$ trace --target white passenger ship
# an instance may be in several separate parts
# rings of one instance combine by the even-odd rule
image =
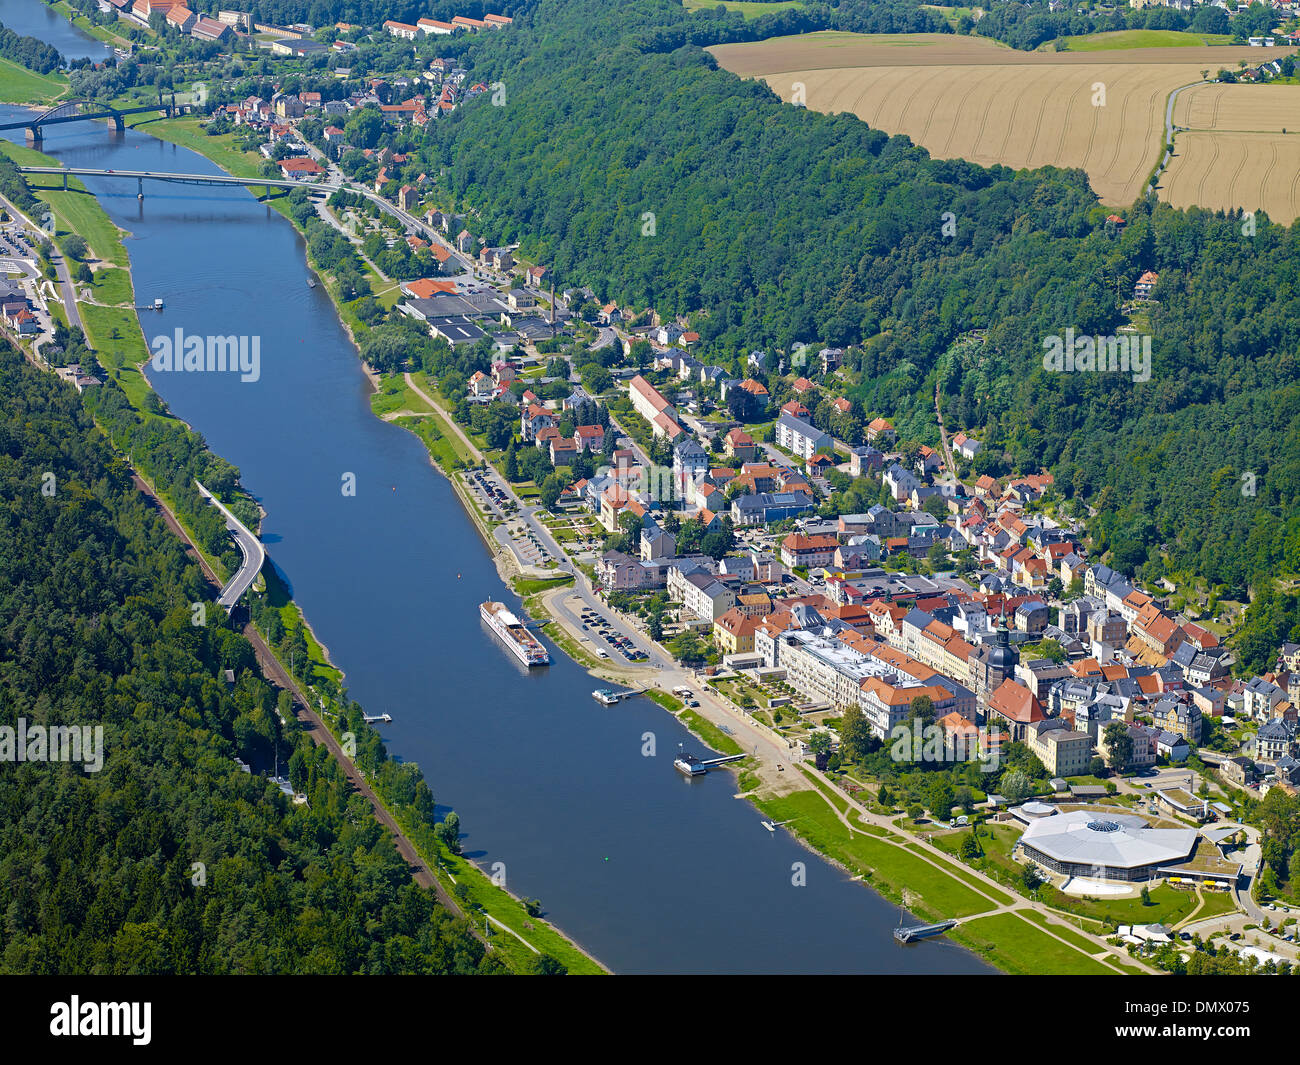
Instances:
[[[506,646],[525,666],[547,665],[550,661],[549,653],[541,643],[529,633],[521,620],[500,602],[488,601],[481,604],[480,611],[482,617]]]

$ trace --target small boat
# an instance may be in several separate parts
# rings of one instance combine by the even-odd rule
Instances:
[[[155,298],[153,306],[155,310],[160,311],[164,308],[164,302],[162,298]]]
[[[312,278],[307,278],[307,285],[310,289],[314,289],[316,286],[316,281]]]

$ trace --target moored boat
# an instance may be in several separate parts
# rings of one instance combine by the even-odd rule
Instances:
[[[501,602],[487,601],[480,605],[481,616],[506,647],[526,666],[548,665],[551,657],[545,648],[527,629],[522,621]]]

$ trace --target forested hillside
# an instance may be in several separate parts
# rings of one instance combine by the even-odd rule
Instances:
[[[226,624],[195,566],[138,491],[71,388],[29,368],[6,345],[0,352],[0,724],[103,726],[103,769],[88,774],[80,764],[0,761],[0,971],[11,973],[468,973],[500,970],[466,929],[419,887],[362,798],[350,796],[338,765],[300,733],[287,702],[261,678],[249,643]],[[310,801],[296,806],[262,775],[241,772],[234,758],[268,766],[278,745],[279,760]],[[191,603],[208,601],[206,623],[195,626]],[[224,669],[236,671],[233,687],[220,678]]]
[[[931,414],[936,381],[955,424],[984,432],[1007,453],[1002,473],[1052,467],[1064,497],[1079,495],[1099,509],[1096,533],[1126,571],[1191,568],[1242,592],[1254,576],[1300,566],[1300,461],[1297,457],[1300,239],[1294,229],[1143,202],[1130,209],[1125,233],[1110,227],[1082,172],[990,170],[960,161],[936,161],[903,137],[889,137],[848,115],[819,115],[781,102],[767,88],[717,69],[710,56],[693,45],[663,53],[663,42],[706,24],[670,0],[616,6],[605,0],[541,0],[509,33],[485,35],[473,45],[474,76],[504,84],[507,105],[495,108],[486,93],[437,123],[417,168],[441,168],[458,207],[476,212],[475,233],[493,243],[521,242],[527,258],[553,265],[557,284],[591,284],[600,298],[692,317],[705,357],[725,363],[755,349],[802,342],[861,343],[859,393],[867,407],[938,433]],[[1153,376],[1051,374],[1042,369],[1043,337],[1065,333],[1109,334],[1128,323],[1124,308],[1139,274],[1159,270],[1158,300],[1134,325],[1153,334]],[[978,365],[948,355],[956,339],[973,327],[989,330]],[[1255,496],[1241,492],[1244,473],[1254,473]],[[955,237],[942,232],[946,212],[955,223]]]

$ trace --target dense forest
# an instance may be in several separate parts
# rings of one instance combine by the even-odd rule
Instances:
[[[0,726],[103,726],[103,765],[96,773],[73,761],[0,764],[0,885],[6,908],[0,928],[0,970],[10,973],[475,973],[501,970],[465,926],[412,881],[409,870],[361,797],[350,795],[338,764],[300,732],[287,699],[261,678],[250,644],[212,607],[197,625],[192,605],[210,598],[199,570],[131,482],[129,470],[94,426],[75,391],[25,365],[6,345],[0,364]],[[235,758],[264,767],[277,753],[308,802],[294,805],[263,776],[240,771]],[[226,668],[236,672],[233,685],[220,678]]]
[[[986,434],[997,473],[1053,469],[1061,496],[1094,506],[1097,540],[1126,572],[1191,569],[1242,594],[1258,575],[1300,569],[1299,462],[1300,236],[1265,219],[1172,209],[1147,199],[1127,210],[1127,228],[1111,227],[1081,171],[988,169],[958,160],[935,160],[904,137],[891,137],[848,115],[820,115],[784,104],[765,87],[719,71],[709,54],[690,44],[665,54],[658,43],[700,23],[671,0],[615,8],[602,0],[540,0],[531,17],[544,34],[521,20],[510,34],[487,34],[472,46],[475,76],[507,85],[508,106],[492,107],[485,94],[438,123],[413,167],[444,171],[450,197],[476,214],[475,232],[492,243],[521,242],[526,257],[553,265],[558,284],[591,284],[600,299],[690,316],[707,358],[725,363],[755,348],[789,349],[794,342],[854,344],[861,410],[926,421],[935,443],[934,386],[954,424]],[[1066,332],[1108,335],[1129,324],[1153,336],[1152,379],[1135,383],[1128,374],[1051,374],[1042,365],[1044,338]],[[1130,316],[1133,282],[1148,268],[1161,273],[1156,302]],[[961,340],[973,328],[988,331],[975,355]]]

